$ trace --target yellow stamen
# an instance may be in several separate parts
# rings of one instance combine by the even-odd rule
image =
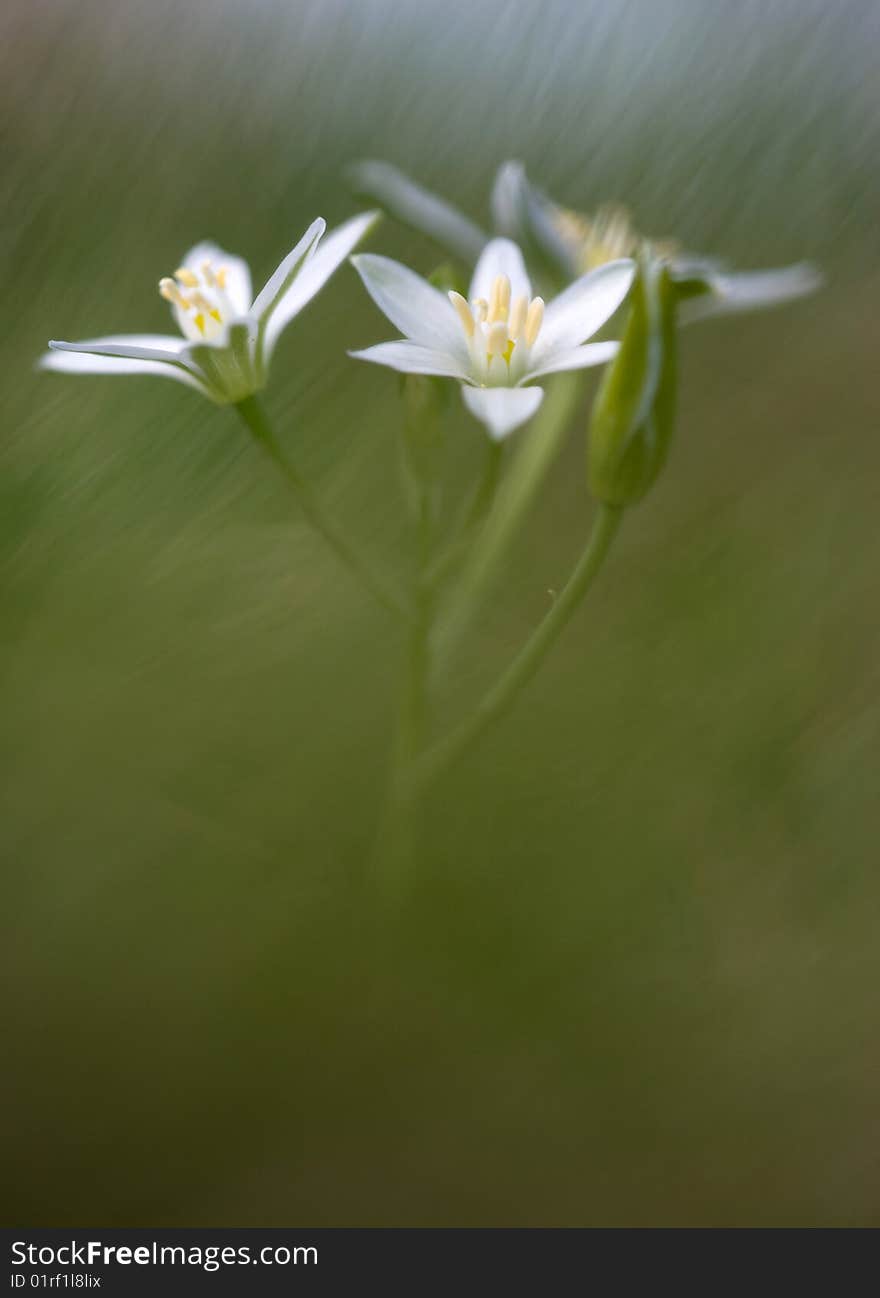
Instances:
[[[534,345],[542,325],[544,314],[544,302],[542,298],[534,297],[528,309],[525,331],[526,341],[530,347]]]
[[[497,275],[494,281],[491,294],[488,319],[490,324],[507,318],[510,303],[511,287],[509,278],[505,275]]]
[[[598,210],[593,224],[596,236],[612,255],[612,259],[626,254],[634,249],[636,241],[627,208],[614,204],[607,204]]]
[[[476,299],[472,304],[474,318],[481,323],[485,323],[488,315],[488,302],[484,299]]]
[[[210,261],[206,261],[202,263],[201,269],[203,277],[209,287],[215,287],[215,276]]]
[[[523,332],[526,320],[528,308],[528,299],[524,296],[518,296],[513,302],[510,313],[509,324],[509,334],[512,339],[518,338]]]
[[[228,268],[224,266],[219,268],[216,272],[216,279],[217,285],[221,290],[225,290],[228,272]]]
[[[194,323],[201,333],[204,334],[205,330],[205,319],[203,314],[199,313],[194,318]]]
[[[174,273],[176,279],[183,285],[189,288],[194,288],[198,286],[198,278],[193,271],[185,267],[180,267]]]
[[[189,304],[181,292],[177,283],[169,277],[165,277],[159,281],[159,293],[164,299],[172,302],[183,310],[188,310]]]
[[[487,338],[487,353],[490,358],[495,355],[503,355],[508,345],[508,337],[507,326],[505,322],[499,321],[490,325]]]
[[[449,299],[457,314],[467,337],[470,338],[474,336],[475,326],[473,316],[466,300],[463,296],[453,290],[448,293]]]

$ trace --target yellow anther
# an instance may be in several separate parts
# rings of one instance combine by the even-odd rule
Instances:
[[[213,304],[199,291],[190,295],[189,303],[191,306],[209,314],[213,312]]]
[[[509,334],[512,339],[518,338],[523,332],[525,326],[528,308],[528,299],[524,296],[518,296],[512,303],[509,320]]]
[[[205,330],[205,320],[204,316],[200,311],[194,318],[194,323],[201,333],[204,334]]]
[[[487,354],[490,358],[496,355],[503,356],[508,346],[508,335],[506,322],[499,321],[490,325],[487,337]]]
[[[485,299],[476,299],[472,304],[474,318],[481,323],[486,323],[489,308],[488,303]]]
[[[216,272],[216,279],[217,285],[221,290],[225,290],[228,271],[228,267],[222,266]]]
[[[594,231],[600,241],[604,243],[615,256],[624,255],[633,249],[636,241],[627,209],[615,204],[608,204],[598,210],[593,225]]]
[[[527,313],[525,331],[526,341],[529,346],[534,345],[540,331],[544,315],[544,302],[542,298],[536,296],[531,302]]]
[[[185,267],[180,267],[174,272],[175,276],[179,283],[189,288],[197,287],[199,282],[195,273],[191,270]]]
[[[511,287],[509,278],[505,275],[497,275],[494,281],[491,293],[488,318],[490,324],[502,320],[506,320],[510,304]]]
[[[592,269],[623,256],[632,255],[637,249],[639,240],[626,209],[614,204],[608,204],[598,209],[593,220],[586,223],[586,232],[583,238],[580,259],[585,268]]]
[[[465,333],[468,338],[473,337],[475,330],[474,320],[471,311],[465,298],[455,291],[449,291],[448,297],[458,316]]]
[[[201,264],[201,268],[202,276],[209,287],[214,287],[216,283],[215,277],[211,263],[207,260]]]
[[[188,309],[189,304],[182,294],[178,285],[175,280],[169,277],[165,277],[159,281],[159,290],[160,294],[164,299],[172,302],[182,309]]]

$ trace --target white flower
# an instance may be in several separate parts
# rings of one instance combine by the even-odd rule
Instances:
[[[677,255],[670,260],[670,272],[678,288],[679,300],[678,321],[685,324],[719,315],[734,314],[772,307],[810,295],[823,285],[822,273],[810,263],[802,262],[787,266],[757,271],[730,271],[721,260]]]
[[[509,160],[499,167],[490,199],[495,233],[517,240],[536,273],[542,269],[552,282],[566,282],[612,259],[634,256],[643,241],[624,208],[616,204],[604,204],[591,217],[560,206],[528,180],[523,163]],[[821,286],[822,278],[816,268],[806,262],[762,271],[733,272],[717,259],[683,253],[666,241],[651,240],[655,252],[666,257],[674,280],[679,284],[679,322],[684,323],[716,315],[771,307],[808,295]],[[363,161],[350,170],[353,183],[359,193],[381,203],[387,211],[405,223],[428,234],[465,261],[473,262],[490,236],[451,204],[429,191],[386,162]]]
[[[218,404],[237,403],[264,387],[272,354],[281,332],[315,295],[356,246],[379,215],[374,211],[352,218],[322,240],[326,227],[323,218],[315,220],[254,299],[248,263],[205,241],[190,249],[174,276],[160,279],[159,292],[169,303],[181,335],[111,335],[75,343],[51,341],[40,368],[67,373],[152,374],[174,379],[191,387]]]
[[[488,243],[479,257],[470,286],[469,301],[456,293],[445,295],[407,268],[385,257],[364,254],[351,258],[373,300],[405,336],[405,340],[379,344],[350,355],[407,373],[439,375],[460,380],[465,404],[495,440],[503,438],[534,415],[544,395],[541,388],[524,386],[542,375],[604,363],[616,354],[617,342],[585,343],[617,309],[628,292],[635,271],[631,260],[618,260],[580,278],[548,304],[534,296],[519,247],[508,239],[495,239]]]
[[[635,228],[626,209],[616,204],[605,204],[590,217],[560,206],[528,181],[522,162],[509,161],[499,168],[492,195],[493,218],[499,231],[524,238],[567,277],[601,264],[604,259],[635,255],[644,240]],[[686,253],[669,240],[649,240],[655,253],[665,259],[678,289],[680,324],[711,316],[773,307],[809,294],[821,286],[822,278],[817,269],[806,262],[760,271],[732,272],[721,259]]]

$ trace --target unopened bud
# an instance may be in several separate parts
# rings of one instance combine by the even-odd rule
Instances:
[[[590,490],[601,502],[620,507],[638,501],[652,485],[664,465],[674,425],[676,376],[676,295],[667,264],[646,249],[640,256],[637,274],[631,291],[629,316],[619,351],[605,373],[593,408],[588,437],[588,470]]]

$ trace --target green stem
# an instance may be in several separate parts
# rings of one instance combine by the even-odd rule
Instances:
[[[504,442],[488,440],[482,475],[461,523],[449,548],[432,566],[426,574],[425,580],[433,590],[444,583],[465,557],[477,530],[490,513],[500,480],[504,449]]]
[[[552,464],[561,450],[567,429],[582,390],[582,376],[576,373],[564,373],[558,375],[532,425],[524,432],[514,460],[476,547],[471,562],[464,571],[461,582],[436,645],[437,661],[446,662],[454,654],[475,610],[480,607],[514,538],[518,533],[535,496]]]
[[[398,894],[401,879],[409,876],[417,847],[418,796],[411,774],[423,748],[428,722],[427,694],[430,668],[429,646],[433,612],[433,592],[425,578],[431,543],[431,519],[428,495],[425,491],[420,502],[418,526],[417,570],[414,584],[413,609],[402,673],[387,803],[376,851],[378,868]]]
[[[588,543],[567,583],[549,611],[514,660],[482,701],[474,714],[424,755],[412,774],[417,790],[421,790],[458,761],[482,736],[492,723],[506,712],[523,688],[532,678],[582,600],[602,566],[620,523],[622,512],[619,508],[600,505]]]
[[[322,537],[337,557],[382,606],[399,617],[409,620],[409,612],[394,591],[388,587],[384,580],[373,572],[360,553],[349,541],[325,507],[316,492],[285,455],[272,430],[262,406],[256,396],[251,396],[236,404],[235,408],[255,441],[276,465],[295,495],[302,510],[311,525]]]
[[[432,601],[430,588],[424,578],[430,547],[431,526],[428,501],[422,500],[418,525],[418,563],[413,596],[414,614],[410,624],[404,680],[399,717],[396,760],[399,767],[407,768],[420,752],[423,743],[427,719],[427,687],[429,671],[429,638],[432,610]]]

